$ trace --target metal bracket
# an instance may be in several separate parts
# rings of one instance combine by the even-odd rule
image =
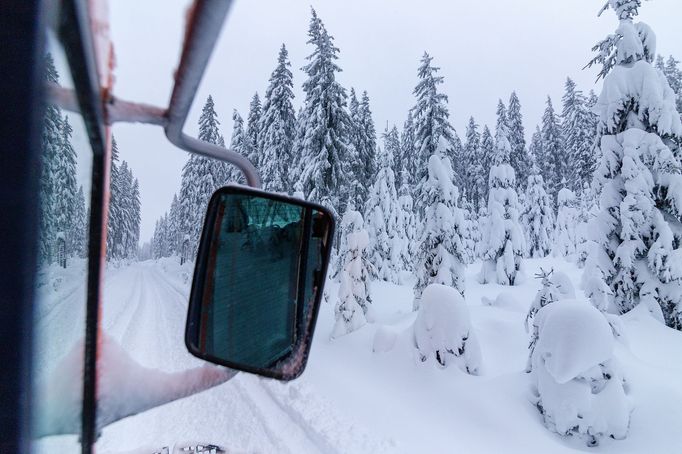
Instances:
[[[245,177],[248,186],[261,189],[261,179],[255,166],[245,157],[234,151],[190,137],[183,130],[193,101],[221,29],[233,0],[205,0],[195,2],[189,11],[182,52],[178,68],[175,75],[175,82],[168,108],[164,109],[154,106],[120,100],[104,90],[101,96],[107,124],[118,122],[128,122],[150,124],[162,126],[169,141],[179,148],[191,153],[228,162],[239,168]],[[75,91],[50,84],[47,89],[51,101],[66,110],[79,112]]]

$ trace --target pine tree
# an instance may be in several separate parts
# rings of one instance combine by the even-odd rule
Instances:
[[[415,145],[415,128],[411,109],[402,129],[401,138],[401,164],[402,171],[401,175],[397,176],[399,183],[399,192],[404,186],[411,195],[415,194],[416,184],[416,173],[415,158],[416,154]]]
[[[489,189],[488,180],[494,157],[495,149],[494,140],[488,126],[485,125],[481,136],[480,157],[480,161],[481,165],[480,174],[482,181],[480,181],[478,212],[484,211],[487,206],[488,192]]]
[[[656,61],[656,68],[660,70],[666,78],[671,88],[676,96],[676,105],[678,113],[682,114],[682,71],[678,66],[680,62],[671,55],[668,58],[664,63],[663,57],[659,55]]]
[[[415,183],[419,185],[425,184],[428,178],[428,159],[443,147],[452,148],[454,139],[454,130],[448,121],[449,113],[447,105],[448,99],[447,95],[438,92],[438,86],[443,83],[443,77],[436,75],[440,68],[432,66],[432,58],[426,51],[421,60],[421,64],[418,70],[419,81],[413,92],[418,100],[412,110],[414,125],[414,147],[415,155],[410,158],[414,161]],[[423,212],[425,207],[421,205],[422,197],[418,197],[417,202],[418,211]],[[423,190],[417,189],[418,193],[423,193]]]
[[[668,326],[682,330],[682,253],[682,235],[677,227],[682,214],[682,173],[678,145],[682,139],[682,124],[675,108],[675,95],[667,82],[652,65],[655,52],[655,35],[647,24],[633,22],[640,5],[640,0],[610,0],[609,5],[619,17],[618,31],[594,47],[599,53],[590,63],[603,65],[599,75],[604,77],[602,92],[596,107],[600,115],[600,164],[595,174],[595,184],[600,193],[600,211],[591,226],[592,242],[586,266],[584,287],[593,300],[605,299],[622,314],[641,302],[651,311],[663,316]]]
[[[276,192],[293,192],[293,186],[288,170],[293,160],[292,149],[296,131],[296,121],[292,101],[294,97],[292,75],[286,47],[283,43],[279,52],[277,65],[270,78],[269,85],[266,91],[260,126],[259,148],[261,151],[260,170],[262,176],[264,189]]]
[[[131,222],[130,227],[130,240],[127,255],[128,258],[134,258],[138,256],[140,234],[141,212],[141,204],[140,197],[139,182],[137,178],[134,177],[130,199],[131,209],[131,214],[130,218]]]
[[[176,192],[173,197],[168,216],[168,229],[170,236],[170,247],[171,255],[180,255],[181,253],[182,240],[181,235],[181,227],[182,223],[181,216],[181,210],[180,201]]]
[[[88,234],[87,230],[88,222],[88,215],[85,198],[82,185],[79,188],[74,201],[74,206],[70,237],[72,242],[71,252],[77,257],[83,258],[87,257],[87,242]]]
[[[514,169],[517,181],[522,189],[525,189],[531,170],[532,163],[526,147],[525,136],[525,132],[523,124],[523,117],[521,111],[521,104],[515,91],[511,93],[509,103],[509,108],[507,114],[507,123],[509,134],[509,139],[511,148],[510,159],[510,163]]]
[[[230,144],[230,150],[246,156],[247,154],[247,141],[246,134],[244,130],[244,123],[242,118],[238,112],[234,109],[233,114],[233,129]],[[234,183],[245,184],[246,182],[245,178],[241,171],[236,166],[230,165],[229,181]]]
[[[341,252],[343,267],[341,274],[341,282],[338,301],[335,308],[335,317],[336,321],[331,337],[336,338],[356,330],[373,319],[370,291],[371,276],[368,264],[364,256],[364,251],[368,245],[369,239],[361,214],[353,209],[352,204],[348,203],[347,212],[343,215],[342,228],[345,237],[344,246]]]
[[[494,164],[490,172],[489,180],[488,215],[483,241],[486,250],[482,267],[479,277],[479,282],[484,283],[494,282],[504,285],[515,285],[519,278],[525,246],[523,234],[519,223],[518,202],[514,170],[509,163],[511,149],[506,124],[502,122],[498,122],[495,147]]]
[[[478,258],[477,254],[476,245],[480,242],[481,238],[477,213],[474,209],[474,204],[463,195],[461,199],[462,209],[464,217],[464,228],[462,236],[465,264],[471,264]]]
[[[473,117],[470,117],[466,132],[466,140],[463,149],[462,156],[456,162],[460,164],[455,164],[455,170],[456,174],[460,175],[463,183],[463,192],[473,204],[473,208],[477,211],[481,203],[482,189],[486,178],[481,160],[482,155],[481,146],[481,137],[478,131],[478,126]]]
[[[395,177],[392,169],[393,163],[392,151],[384,147],[383,152],[379,149],[379,161],[381,167],[376,177],[375,182],[370,188],[365,211],[365,216],[369,238],[369,245],[367,249],[367,256],[374,269],[377,279],[399,284],[402,267],[403,238],[399,235],[403,232],[401,210],[395,185]]]
[[[258,93],[256,92],[251,100],[247,119],[246,140],[246,150],[245,155],[254,166],[260,168],[261,162],[261,150],[259,150],[260,125],[262,113],[261,102]]]
[[[340,205],[347,200],[349,182],[348,165],[350,160],[348,130],[350,126],[350,119],[346,110],[346,91],[336,80],[336,73],[342,70],[335,62],[338,58],[339,49],[333,44],[333,37],[329,35],[314,9],[311,9],[312,16],[308,33],[309,38],[308,43],[314,47],[313,53],[308,56],[309,63],[303,68],[308,77],[303,86],[305,97],[304,113],[299,118],[301,135],[299,135],[295,148],[300,157],[299,162],[301,166],[299,181],[306,198],[313,201],[326,202],[338,212],[344,208]]]
[[[375,180],[378,169],[377,162],[377,141],[375,128],[369,104],[369,98],[367,92],[363,91],[362,98],[360,102],[358,114],[359,114],[360,141],[361,145],[360,148],[356,149],[358,161],[361,165],[357,181],[360,192],[360,200],[364,203],[367,199],[368,190]]]
[[[76,153],[71,143],[72,132],[72,128],[69,123],[68,117],[65,116],[61,123],[61,131],[60,146],[54,164],[53,172],[54,190],[54,228],[56,233],[60,232],[65,236],[66,244],[67,254],[73,254],[73,239],[69,234],[72,228],[75,208],[75,200],[77,193],[77,185],[76,168],[77,158]]]
[[[531,141],[529,147],[529,152],[532,161],[538,171],[542,174],[542,170],[540,166],[540,162],[544,159],[544,153],[542,149],[542,134],[539,126],[536,126],[536,129],[531,138]]]
[[[579,222],[579,214],[575,194],[570,190],[564,187],[558,192],[558,210],[554,235],[554,244],[552,250],[552,255],[566,257],[575,255],[577,248],[577,226]]]
[[[212,96],[209,95],[205,104],[202,109],[202,112],[199,119],[199,132],[198,136],[199,140],[223,147],[225,146],[223,137],[219,131],[219,122]],[[216,159],[203,158],[207,160],[205,164],[207,168],[209,168],[212,175],[212,179],[215,185],[215,189],[225,184],[229,181],[229,172],[230,164]]]
[[[557,194],[561,186],[561,182],[565,175],[566,163],[566,157],[563,151],[563,142],[559,120],[554,110],[551,99],[548,95],[545,109],[542,120],[541,134],[542,144],[540,149],[542,153],[537,162],[546,185],[547,185],[547,192],[551,195],[553,203],[555,203]]]
[[[57,232],[55,214],[57,184],[56,179],[56,164],[61,149],[62,131],[62,115],[59,107],[52,104],[46,104],[42,123],[41,156],[40,197],[40,236],[39,253],[40,261],[48,263],[52,262],[52,252]],[[59,84],[59,76],[50,53],[45,55],[45,78],[48,83]]]
[[[567,171],[565,176],[568,182],[568,187],[575,192],[581,190],[584,182],[590,182],[596,166],[593,150],[596,136],[596,125],[593,119],[593,115],[588,111],[586,98],[571,79],[567,78],[565,85],[565,93],[562,99],[563,105],[561,117],[561,133],[566,161],[570,164],[565,167]]]
[[[462,239],[464,231],[464,218],[462,212],[455,204],[459,197],[457,187],[453,185],[453,171],[448,159],[444,154],[445,150],[441,149],[440,152],[431,156],[428,163],[428,180],[421,186],[420,203],[425,209],[425,225],[418,250],[416,271],[418,279],[414,288],[414,301],[413,310],[419,309],[422,293],[429,284],[441,284],[455,288],[462,296],[465,290],[464,273],[465,254]]]
[[[534,167],[531,174],[528,178],[525,200],[521,217],[521,221],[524,228],[528,256],[532,258],[538,258],[547,256],[551,250],[554,221],[554,214],[550,198],[545,190],[543,178],[539,173],[538,167]]]
[[[122,210],[123,196],[121,192],[121,179],[119,176],[119,153],[117,143],[112,135],[111,157],[110,166],[110,179],[109,202],[106,248],[106,259],[109,260],[115,258],[116,248],[120,241],[120,237],[122,221]]]

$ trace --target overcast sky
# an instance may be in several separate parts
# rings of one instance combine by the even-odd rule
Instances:
[[[449,97],[450,120],[462,139],[468,118],[473,115],[479,124],[494,126],[497,99],[507,100],[514,89],[520,98],[527,137],[540,121],[547,95],[551,96],[558,111],[566,77],[571,76],[585,92],[600,89],[595,83],[596,70],[580,70],[592,56],[591,47],[615,29],[618,24],[612,11],[596,17],[605,0],[335,0],[235,0],[197,97],[186,131],[196,135],[198,114],[209,93],[213,95],[225,139],[229,143],[232,128],[231,113],[235,108],[246,118],[250,99],[257,90],[262,97],[282,43],[287,45],[294,75],[296,110],[303,100],[301,85],[305,77],[301,70],[311,49],[306,43],[311,4],[340,48],[339,64],[344,71],[337,77],[347,89],[368,90],[378,133],[388,124],[401,126],[414,100],[412,91],[417,81],[417,68],[423,51],[430,52],[445,79],[442,89]],[[111,27],[116,55],[116,94],[123,99],[166,106],[172,87],[172,74],[178,60],[187,0],[116,0],[111,2]],[[156,220],[168,209],[174,193],[179,189],[181,169],[188,156],[168,143],[159,127],[120,124],[113,128],[122,159],[128,160],[140,182],[142,202],[142,241],[149,240]],[[679,19],[682,9],[681,0],[655,0],[644,3],[638,18],[653,27],[658,39],[658,53],[682,58]]]

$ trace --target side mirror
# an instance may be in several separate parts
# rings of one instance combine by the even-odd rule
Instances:
[[[297,199],[239,186],[228,186],[215,191],[209,203],[197,256],[189,306],[185,342],[190,353],[205,360],[235,369],[281,380],[290,380],[299,376],[305,368],[324,286],[334,230],[333,216],[322,206]]]

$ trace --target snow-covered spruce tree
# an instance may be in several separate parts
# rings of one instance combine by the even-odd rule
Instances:
[[[57,232],[55,228],[55,205],[56,193],[55,168],[57,157],[61,148],[61,128],[62,116],[61,109],[56,105],[47,103],[45,107],[42,125],[41,152],[40,199],[40,229],[39,262],[50,263],[52,260],[52,251]],[[59,76],[54,64],[54,60],[49,52],[45,56],[45,77],[47,82],[54,84],[59,84]]]
[[[465,292],[464,269],[464,247],[462,243],[462,236],[464,229],[464,218],[462,212],[456,205],[458,198],[458,189],[453,183],[453,171],[448,158],[441,152],[430,156],[428,164],[428,177],[425,183],[421,186],[420,203],[425,208],[425,224],[417,256],[417,265],[415,269],[417,280],[414,289],[414,298],[413,310],[418,310],[423,290],[430,284],[434,283],[454,287],[461,295]]]
[[[576,235],[577,239],[577,252],[578,254],[577,263],[580,268],[584,267],[587,256],[590,243],[590,238],[589,227],[593,218],[597,216],[598,210],[596,196],[591,186],[585,181],[581,192],[578,195],[578,199],[577,203],[578,209],[578,223]]]
[[[168,215],[168,228],[170,236],[170,245],[171,255],[181,255],[182,248],[181,225],[182,225],[181,214],[181,209],[180,202],[176,193],[173,198]]]
[[[362,184],[357,187],[364,191],[360,195],[360,199],[364,203],[367,199],[367,193],[375,178],[378,170],[377,163],[377,137],[374,122],[372,118],[367,91],[363,91],[362,97],[359,106],[359,125],[360,147],[356,149],[357,157],[357,161],[361,164],[360,168],[360,172],[356,174],[357,182]]]
[[[547,256],[551,250],[552,244],[552,237],[554,226],[554,212],[552,206],[551,200],[544,187],[544,182],[537,166],[534,166],[528,179],[524,206],[521,220],[525,234],[528,257],[534,258],[538,258]]]
[[[611,303],[611,308],[624,313],[641,303],[660,316],[659,307],[667,325],[682,330],[682,234],[679,228],[679,220],[682,215],[682,169],[678,144],[682,141],[682,125],[675,104],[675,95],[664,76],[652,66],[655,50],[655,34],[647,24],[632,22],[640,6],[640,0],[610,0],[607,6],[613,9],[619,20],[617,31],[595,46],[598,54],[589,64],[602,64],[600,76],[604,78],[603,89],[596,106],[599,117],[601,162],[595,174],[595,184],[600,193],[600,211],[589,230],[593,235],[585,273],[585,291],[597,300],[605,299]]]
[[[480,161],[481,165],[480,174],[482,181],[480,181],[480,188],[478,212],[485,211],[487,205],[488,195],[488,180],[494,157],[495,151],[495,146],[493,137],[487,124],[483,129],[481,136],[480,157]],[[481,227],[478,228],[482,231]]]
[[[252,98],[249,107],[249,112],[247,118],[247,122],[245,142],[245,155],[249,161],[259,168],[261,163],[261,153],[259,149],[260,139],[260,125],[262,113],[262,108],[260,98],[257,91]]]
[[[676,96],[676,104],[677,110],[682,116],[682,71],[678,66],[680,62],[671,55],[668,58],[664,63],[663,57],[659,55],[656,60],[656,68],[660,70],[666,78],[671,88]]]
[[[567,162],[565,178],[568,182],[568,188],[575,192],[582,190],[583,184],[591,181],[596,165],[594,153],[594,147],[596,136],[596,125],[592,114],[588,109],[586,98],[581,91],[576,88],[575,82],[568,77],[565,84],[565,92],[562,98],[563,107],[561,117],[561,133],[565,158]]]
[[[342,220],[342,229],[344,236],[343,247],[341,254],[343,267],[341,273],[341,283],[339,290],[338,300],[335,309],[335,323],[331,337],[336,338],[356,330],[362,326],[368,321],[372,321],[373,316],[371,306],[370,287],[371,275],[368,264],[364,256],[364,252],[368,245],[369,239],[368,233],[364,228],[362,215],[357,211],[353,210],[353,206],[350,202]]]
[[[509,165],[510,155],[510,148],[507,129],[505,123],[500,123],[496,135],[494,162],[489,178],[488,217],[483,240],[485,250],[484,259],[479,276],[479,282],[483,284],[493,282],[504,285],[514,285],[518,282],[520,275],[523,255],[526,247],[519,221],[518,202],[514,169]]]
[[[247,140],[244,128],[244,122],[240,114],[235,109],[232,116],[233,122],[233,128],[230,143],[230,150],[246,156],[247,154]],[[245,184],[246,182],[245,178],[240,170],[236,166],[230,165],[229,168],[229,174],[228,181],[234,183]]]
[[[488,221],[489,217],[488,215],[487,206],[482,204],[479,209],[477,215],[477,220],[480,239],[476,244],[475,253],[477,259],[481,259],[485,257],[486,252],[486,245],[484,241],[484,235],[487,230],[488,226]]]
[[[481,137],[478,131],[478,126],[473,117],[470,117],[466,132],[465,142],[462,151],[462,155],[456,160],[455,167],[455,173],[461,176],[463,182],[462,191],[472,203],[474,208],[477,210],[481,203],[482,197],[482,191],[485,181],[483,166],[481,162]]]
[[[529,145],[529,152],[531,159],[537,170],[542,174],[542,169],[539,164],[540,160],[544,159],[544,154],[542,148],[542,135],[539,126],[536,126],[536,129],[531,138],[531,141]]]
[[[461,203],[464,220],[464,228],[462,236],[463,249],[464,253],[464,264],[472,264],[477,258],[477,245],[481,239],[481,234],[479,228],[477,213],[472,202],[463,194],[461,198]]]
[[[423,291],[423,301],[413,327],[414,344],[420,361],[425,363],[432,355],[441,367],[448,367],[452,362],[456,363],[461,370],[473,375],[478,375],[481,363],[481,352],[477,337],[470,320],[468,309],[463,297],[456,289],[449,286],[438,284],[431,284]]]
[[[396,175],[398,183],[398,188],[399,192],[406,188],[411,196],[414,196],[416,187],[416,171],[414,159],[416,155],[415,146],[415,129],[413,119],[412,112],[408,111],[407,119],[405,121],[401,135],[401,169],[402,171],[400,175]]]
[[[336,80],[336,73],[342,71],[335,62],[338,58],[339,49],[333,44],[333,37],[329,35],[314,9],[311,9],[311,19],[308,34],[309,38],[308,43],[314,47],[313,52],[306,58],[310,61],[302,68],[308,77],[303,86],[305,97],[304,109],[299,121],[304,122],[299,127],[300,134],[294,147],[299,156],[301,187],[308,200],[319,201],[327,200],[338,211],[343,209],[341,204],[346,202],[349,184],[348,165],[350,159],[348,147],[349,137],[350,119],[346,110],[346,91]]]
[[[74,218],[75,199],[77,194],[77,187],[76,166],[77,158],[76,153],[71,143],[72,134],[73,130],[69,123],[68,116],[65,116],[61,123],[61,138],[58,153],[55,157],[53,171],[54,184],[53,191],[54,196],[53,205],[54,212],[53,215],[55,232],[60,232],[65,236],[66,242],[66,253],[72,256],[74,247],[73,240],[69,234],[73,226]]]
[[[541,133],[541,148],[537,151],[541,151],[541,155],[537,157],[536,163],[540,168],[548,192],[552,198],[553,205],[556,203],[556,197],[561,186],[561,182],[565,175],[567,165],[566,160],[566,156],[563,152],[563,140],[561,134],[561,128],[558,117],[555,113],[551,99],[548,95],[545,109],[542,120]]]
[[[283,43],[279,52],[277,65],[270,78],[269,85],[266,90],[260,126],[259,147],[261,151],[260,168],[259,168],[263,181],[263,185],[266,190],[278,192],[293,192],[293,184],[290,180],[289,169],[293,161],[292,148],[295,135],[295,114],[292,102],[294,96],[292,76],[286,47]]]
[[[521,111],[521,104],[515,91],[511,93],[509,103],[507,114],[507,123],[509,134],[509,139],[511,148],[510,157],[510,163],[514,169],[517,181],[521,190],[525,189],[531,170],[532,163],[526,147],[525,136],[525,130],[523,124],[523,117]]]
[[[106,259],[109,260],[113,259],[117,244],[120,242],[120,236],[122,220],[122,196],[120,187],[121,183],[121,179],[119,176],[119,154],[117,142],[112,134],[110,170],[109,206],[108,215],[106,249]]]
[[[86,203],[82,185],[80,186],[74,201],[74,208],[71,229],[70,237],[72,241],[72,247],[71,252],[75,257],[85,258],[87,255],[87,242],[88,234],[87,230],[88,222],[88,212],[86,208]]]
[[[367,258],[372,265],[377,279],[399,284],[400,280],[402,243],[404,239],[399,236],[403,230],[401,212],[396,189],[394,176],[392,168],[393,162],[392,156],[384,147],[384,151],[380,147],[378,155],[381,167],[374,183],[370,188],[367,202],[365,206],[365,216],[369,238],[369,244],[367,248]]]
[[[557,198],[557,204],[558,208],[555,229],[553,239],[552,256],[558,256],[569,257],[574,256],[577,250],[577,229],[579,221],[579,211],[575,195],[570,189],[564,187],[559,192]]]
[[[542,416],[545,426],[550,430],[562,436],[577,436],[584,440],[588,446],[597,446],[601,440],[606,438],[623,439],[628,435],[632,405],[627,395],[628,387],[614,354],[615,343],[611,328],[605,317],[593,306],[573,299],[546,305],[536,315],[533,322],[538,336],[531,355],[531,377],[534,402]]]
[[[126,253],[127,257],[132,259],[137,258],[139,250],[140,229],[141,219],[141,202],[140,197],[139,182],[137,178],[133,178],[132,190],[130,196],[130,222],[130,239]]]
[[[447,105],[448,99],[447,95],[438,92],[438,86],[443,83],[443,77],[436,75],[440,68],[432,66],[432,57],[425,52],[421,60],[421,64],[418,70],[419,81],[413,92],[417,99],[415,106],[411,110],[414,123],[414,149],[415,155],[410,158],[413,162],[413,168],[415,172],[415,185],[424,185],[429,177],[428,164],[429,159],[441,149],[444,142],[448,149],[452,148],[455,135],[454,130],[448,121],[449,113]],[[424,190],[416,187],[416,208],[420,213],[424,213],[425,207],[422,203],[425,199],[418,194],[423,194]]]
[[[198,136],[199,140],[223,147],[225,146],[223,137],[220,133],[219,128],[220,124],[212,96],[209,95],[203,107],[199,120],[199,132]],[[214,190],[228,183],[231,164],[226,163],[214,159],[204,158],[208,160],[207,165],[210,169],[214,185]]]

